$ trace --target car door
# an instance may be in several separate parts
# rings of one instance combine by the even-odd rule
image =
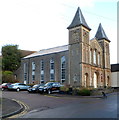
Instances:
[[[57,84],[55,83],[53,83],[52,87],[52,91],[58,90],[57,89]]]
[[[22,89],[27,89],[27,86],[24,84],[19,84],[21,90]]]

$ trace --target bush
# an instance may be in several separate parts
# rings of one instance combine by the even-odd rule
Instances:
[[[32,84],[26,84],[31,87],[35,85],[34,83],[30,83]]]
[[[69,91],[69,87],[65,86],[61,86],[60,89],[60,91],[67,92]]]
[[[91,91],[85,88],[83,89],[82,89],[78,91],[78,95],[85,96],[90,96],[91,95]]]
[[[6,71],[2,72],[2,83],[15,83],[20,81],[16,80],[13,74],[13,72],[9,71]]]

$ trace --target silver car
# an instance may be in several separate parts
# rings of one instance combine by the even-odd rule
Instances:
[[[19,83],[13,83],[15,84],[11,84],[8,88],[10,90],[14,90],[18,91],[23,90],[27,90],[30,86],[25,85],[27,84]]]

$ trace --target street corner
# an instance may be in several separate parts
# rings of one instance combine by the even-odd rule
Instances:
[[[7,118],[16,118],[14,117],[22,114],[20,113],[24,114],[22,113],[26,113],[26,111],[30,108],[22,102],[19,101],[14,99],[2,98],[2,113],[1,118],[4,118],[2,119]]]

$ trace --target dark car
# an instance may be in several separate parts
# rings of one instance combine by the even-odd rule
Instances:
[[[11,85],[11,83],[3,83],[1,86],[2,90],[8,90],[9,85]]]
[[[46,93],[50,94],[54,92],[59,92],[60,90],[60,88],[61,84],[57,82],[50,82],[46,83],[44,86],[40,86],[38,90],[39,90],[40,93]]]
[[[37,84],[35,85],[31,86],[33,87],[28,88],[28,92],[31,93],[38,92],[38,88],[41,86],[44,86],[44,84]]]

